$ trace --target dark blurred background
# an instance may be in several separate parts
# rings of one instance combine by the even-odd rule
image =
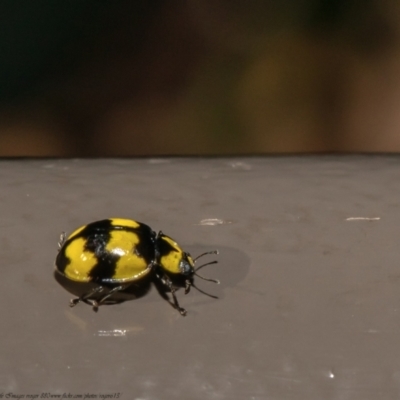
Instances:
[[[0,50],[0,156],[110,156],[192,154],[244,154],[341,151],[380,152],[400,151],[400,2],[392,0],[282,0],[278,1],[256,0],[107,0],[6,0],[0,2]]]

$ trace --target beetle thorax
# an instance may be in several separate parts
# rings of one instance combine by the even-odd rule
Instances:
[[[188,253],[184,252],[180,246],[171,238],[167,236],[160,232],[157,238],[157,248],[158,258],[157,263],[161,266],[163,270],[169,273],[174,274],[189,276],[193,275],[194,271],[194,263],[192,259]]]

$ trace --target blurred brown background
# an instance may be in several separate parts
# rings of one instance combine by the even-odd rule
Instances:
[[[0,3],[1,36],[0,91],[0,156],[107,156],[197,154],[254,154],[278,152],[323,152],[338,151],[383,152],[400,151],[400,2],[392,0],[283,0],[279,1],[245,0],[203,0],[199,1],[167,0],[84,0],[53,1],[7,0]]]

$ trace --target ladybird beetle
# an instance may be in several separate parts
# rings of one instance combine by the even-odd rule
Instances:
[[[67,237],[64,232],[61,236],[58,246],[59,251],[55,262],[56,270],[68,280],[83,283],[92,282],[97,284],[95,288],[77,298],[71,299],[70,304],[71,308],[82,301],[92,306],[94,311],[115,293],[125,290],[132,284],[143,282],[149,278],[162,288],[162,293],[169,300],[165,292],[170,292],[172,296],[172,304],[182,315],[186,315],[186,310],[179,305],[175,292],[179,286],[184,286],[186,295],[192,286],[203,293],[215,298],[217,296],[210,295],[197,288],[194,284],[194,276],[219,284],[218,280],[204,278],[197,273],[198,269],[217,262],[213,261],[195,268],[196,260],[206,254],[218,254],[218,251],[206,252],[194,259],[186,252],[171,238],[160,231],[158,234],[145,224],[133,220],[117,218],[111,218],[88,224],[77,229]]]

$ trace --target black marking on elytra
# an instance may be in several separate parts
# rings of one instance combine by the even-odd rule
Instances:
[[[91,235],[100,234],[106,233],[113,229],[113,226],[110,219],[104,219],[106,220],[97,221],[89,224],[85,226],[85,228],[75,236],[73,237],[87,237]]]
[[[161,232],[158,234],[157,241],[157,248],[159,255],[160,258],[167,255],[172,252],[177,252],[177,251],[170,243],[165,240],[162,240],[162,236],[163,237],[167,236],[165,235]]]
[[[138,256],[143,258],[148,266],[154,262],[156,256],[155,251],[156,234],[153,230],[146,225],[139,227],[141,229],[136,231],[140,239],[134,250]]]
[[[99,283],[108,281],[112,280],[116,270],[116,266],[120,256],[117,255],[106,250],[95,257],[98,259],[97,264],[92,268],[89,274],[91,281]]]
[[[109,232],[101,232],[103,233],[99,233],[91,234],[86,237],[86,241],[84,247],[84,251],[89,251],[95,254],[97,258],[100,258],[105,251],[106,246],[109,241],[111,236]]]
[[[148,225],[138,222],[139,226],[137,227],[132,227],[120,225],[111,226],[113,230],[121,230],[134,233],[138,236],[139,242],[133,249],[134,253],[139,257],[143,258],[148,266],[153,263],[153,261],[155,258],[155,250],[156,234]]]
[[[100,282],[103,280],[107,280],[111,279],[115,275],[116,267],[118,261],[120,256],[110,252],[106,248],[107,244],[110,239],[110,234],[109,230],[107,231],[94,233],[85,238],[87,239],[83,250],[93,252],[97,260],[96,264],[91,270],[89,274],[92,281],[96,282]]]
[[[135,246],[131,250],[144,259],[148,266],[153,262],[155,256],[154,251],[154,245],[156,234],[149,226],[139,223],[139,227],[132,227],[121,225],[113,225],[111,220],[103,220],[91,224],[81,232],[85,236],[89,231],[93,234],[87,237],[85,249],[93,252],[98,260],[98,262],[92,269],[89,275],[95,282],[107,281],[112,280],[116,270],[117,263],[120,258],[118,254],[106,250],[106,246],[110,239],[112,231],[123,231],[135,233],[139,238],[139,243]]]
[[[57,270],[61,272],[63,275],[65,272],[65,270],[70,263],[72,261],[66,256],[65,251],[65,247],[58,252],[56,259],[56,266]]]
[[[96,253],[96,249],[98,249],[97,251],[104,247],[102,243],[96,241],[101,239],[94,239],[99,237],[99,233],[103,233],[102,237],[107,243],[108,239],[104,237],[110,229],[112,225],[110,220],[106,219],[88,224],[77,234],[69,238],[65,242],[59,252],[56,259],[56,265],[58,270],[62,273],[64,273],[67,266],[71,263],[71,259],[67,257],[65,253],[65,249],[67,249],[71,242],[78,238],[83,238],[86,240],[85,249]]]
[[[88,274],[92,281],[100,283],[104,280],[112,279],[115,273],[117,262],[120,257],[115,254],[113,254],[106,250],[106,246],[110,239],[110,232],[113,228],[110,219],[98,221],[89,224],[73,238],[80,237],[85,238],[86,242],[83,250],[93,252],[97,260],[96,265],[91,270],[89,274]]]
[[[71,260],[65,256],[65,248],[74,240],[78,238],[85,238],[84,250],[92,252],[98,260],[96,264],[91,270],[89,274],[92,281],[100,283],[104,281],[106,282],[112,280],[116,270],[117,263],[120,258],[120,256],[107,250],[106,247],[111,237],[111,232],[116,230],[135,233],[139,238],[139,243],[131,249],[135,254],[144,259],[147,265],[152,264],[156,256],[155,252],[156,234],[148,225],[138,222],[139,226],[135,227],[120,225],[113,225],[111,219],[105,219],[88,224],[82,230],[72,237],[68,239],[59,253],[57,259],[57,265],[60,272],[63,272]]]

